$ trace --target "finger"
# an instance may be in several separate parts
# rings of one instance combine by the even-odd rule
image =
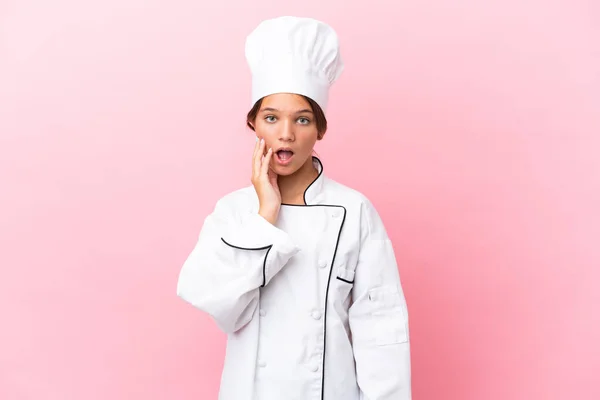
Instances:
[[[262,149],[264,145],[264,141],[262,139],[257,142],[256,150],[254,154],[253,171],[253,176],[258,177],[256,176],[260,175],[262,161],[263,153]]]
[[[254,145],[253,156],[253,160],[254,158],[255,157],[259,147],[259,141],[258,137],[256,137],[255,146]]]
[[[252,160],[253,164],[254,167],[254,163],[256,159],[258,152],[259,152],[260,142],[258,138],[257,136],[254,148]]]
[[[270,167],[269,166],[268,174],[270,182],[274,185],[273,186],[277,188],[277,175],[275,171]]]
[[[268,173],[273,152],[272,148],[271,149],[270,147],[265,156],[263,163],[261,167],[261,175],[267,177],[268,177]]]

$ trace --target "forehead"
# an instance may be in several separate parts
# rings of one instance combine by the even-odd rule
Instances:
[[[261,104],[261,109],[270,108],[278,110],[284,112],[296,112],[300,110],[311,109],[310,105],[303,96],[297,94],[289,93],[279,93],[277,94],[273,94],[265,97]]]

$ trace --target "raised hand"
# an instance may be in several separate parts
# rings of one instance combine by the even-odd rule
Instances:
[[[265,153],[265,149],[266,145],[264,139],[257,141],[254,149],[252,169],[252,176],[251,180],[259,199],[259,214],[268,221],[273,224],[276,222],[281,204],[281,196],[277,182],[277,176],[274,171],[270,168],[270,163],[273,153],[272,147]]]

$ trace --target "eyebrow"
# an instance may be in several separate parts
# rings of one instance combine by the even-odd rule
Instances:
[[[269,107],[265,107],[260,110],[260,112],[264,112],[268,111],[273,112],[279,112],[279,110],[274,108]],[[308,109],[301,109],[303,110],[296,111],[295,114],[307,113],[314,114],[312,110]]]

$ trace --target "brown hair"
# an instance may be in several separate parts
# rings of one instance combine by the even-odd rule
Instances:
[[[322,139],[327,129],[327,121],[324,113],[321,107],[313,100],[306,96],[302,96],[309,104],[314,114],[318,135],[318,140]],[[248,127],[254,131],[254,127],[251,125],[254,123],[261,106],[263,98],[262,98],[257,101],[249,112],[248,112],[246,121]]]

